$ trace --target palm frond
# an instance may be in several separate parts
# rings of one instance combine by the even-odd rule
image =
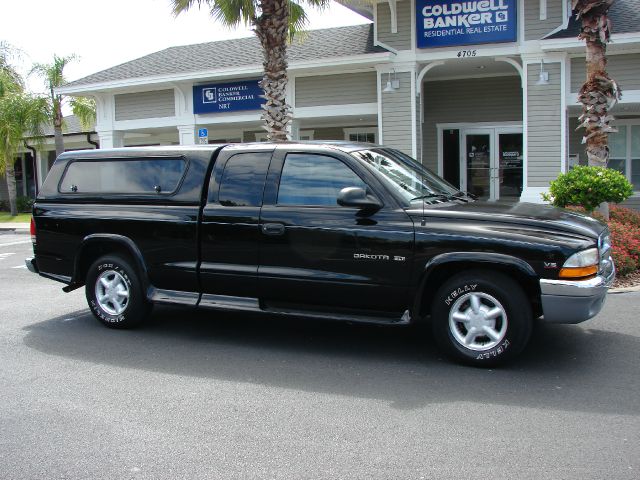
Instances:
[[[200,8],[202,4],[206,4],[209,3],[205,0],[172,0],[171,3],[173,16],[177,16],[191,9],[192,7],[197,6]]]
[[[73,113],[78,119],[83,130],[88,130],[92,128],[95,123],[96,117],[96,105],[94,99],[86,97],[72,97],[69,102]]]
[[[75,54],[64,56],[59,56],[55,54],[54,55],[52,63],[38,63],[34,64],[29,74],[36,74],[42,78],[46,83],[48,89],[60,87],[66,82],[64,75],[64,70],[67,65],[77,60],[78,58]]]
[[[210,13],[213,18],[229,28],[234,28],[242,24],[249,26],[252,25],[257,14],[257,6],[255,0],[221,0],[213,1],[208,2],[210,5]]]
[[[12,64],[12,59],[18,58],[20,55],[20,51],[6,42],[0,40],[0,74],[2,74],[2,78],[3,84],[1,88],[14,90],[15,89],[24,90],[25,84],[24,80]]]
[[[233,28],[238,26],[243,23],[246,25],[252,24],[256,14],[257,7],[256,6],[257,2],[253,0],[171,0],[173,14],[176,16],[194,7],[201,8],[206,7],[212,17],[228,28]]]
[[[24,137],[32,137],[37,145],[42,143],[43,128],[48,122],[50,117],[49,102],[45,97],[21,93],[16,93],[0,98],[0,173],[4,172],[7,163],[13,161],[22,147]]]
[[[289,8],[290,17],[289,20],[289,42],[292,43],[294,38],[301,43],[306,39],[307,35],[305,28],[308,24],[309,20],[304,8],[300,4],[290,1]]]

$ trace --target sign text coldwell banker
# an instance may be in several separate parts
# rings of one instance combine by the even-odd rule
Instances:
[[[517,38],[517,0],[448,1],[444,0],[416,0],[416,16],[417,48],[426,48],[506,42],[515,42]]]
[[[198,114],[231,112],[236,111],[257,110],[261,109],[261,104],[265,102],[260,96],[264,94],[262,89],[259,85],[259,80],[247,80],[231,83],[224,83],[193,86],[194,113]]]

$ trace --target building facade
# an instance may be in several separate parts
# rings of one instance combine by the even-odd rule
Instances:
[[[540,202],[551,181],[574,164],[586,162],[581,131],[576,130],[581,109],[576,96],[585,78],[585,47],[577,38],[578,26],[570,13],[570,0],[496,0],[474,1],[419,0],[385,0],[348,5],[371,20],[371,24],[311,31],[302,43],[294,42],[290,48],[290,83],[287,95],[293,110],[292,137],[297,139],[370,141],[395,147],[411,155],[455,185],[488,200]],[[101,147],[140,145],[164,145],[263,140],[257,86],[261,73],[261,53],[256,39],[248,38],[170,48],[80,79],[59,89],[62,94],[94,96],[99,110],[95,131]],[[613,42],[608,49],[610,74],[618,80],[625,94],[614,110],[619,132],[611,135],[611,164],[630,178],[637,193],[629,203],[640,206],[640,0],[619,0],[612,10]],[[39,162],[40,178],[44,178],[46,164]]]

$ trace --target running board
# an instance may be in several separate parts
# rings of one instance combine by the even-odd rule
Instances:
[[[412,322],[410,313],[407,309],[401,317],[392,316],[361,315],[350,313],[338,313],[278,307],[270,307],[262,308],[257,298],[231,296],[208,294],[202,294],[198,302],[198,294],[194,293],[158,289],[151,287],[148,292],[148,299],[155,303],[188,305],[224,311],[258,312],[278,315],[303,317],[326,320],[344,321],[349,322],[388,325],[406,325]]]
[[[264,312],[280,315],[305,317],[317,319],[343,321],[348,322],[374,324],[389,325],[407,325],[411,323],[411,316],[407,309],[400,318],[396,317],[374,316],[338,313],[322,312],[294,309],[274,308],[263,308]]]

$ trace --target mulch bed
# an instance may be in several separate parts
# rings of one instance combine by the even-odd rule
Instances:
[[[640,286],[640,271],[637,271],[623,277],[617,277],[612,287],[613,288],[626,288]]]

